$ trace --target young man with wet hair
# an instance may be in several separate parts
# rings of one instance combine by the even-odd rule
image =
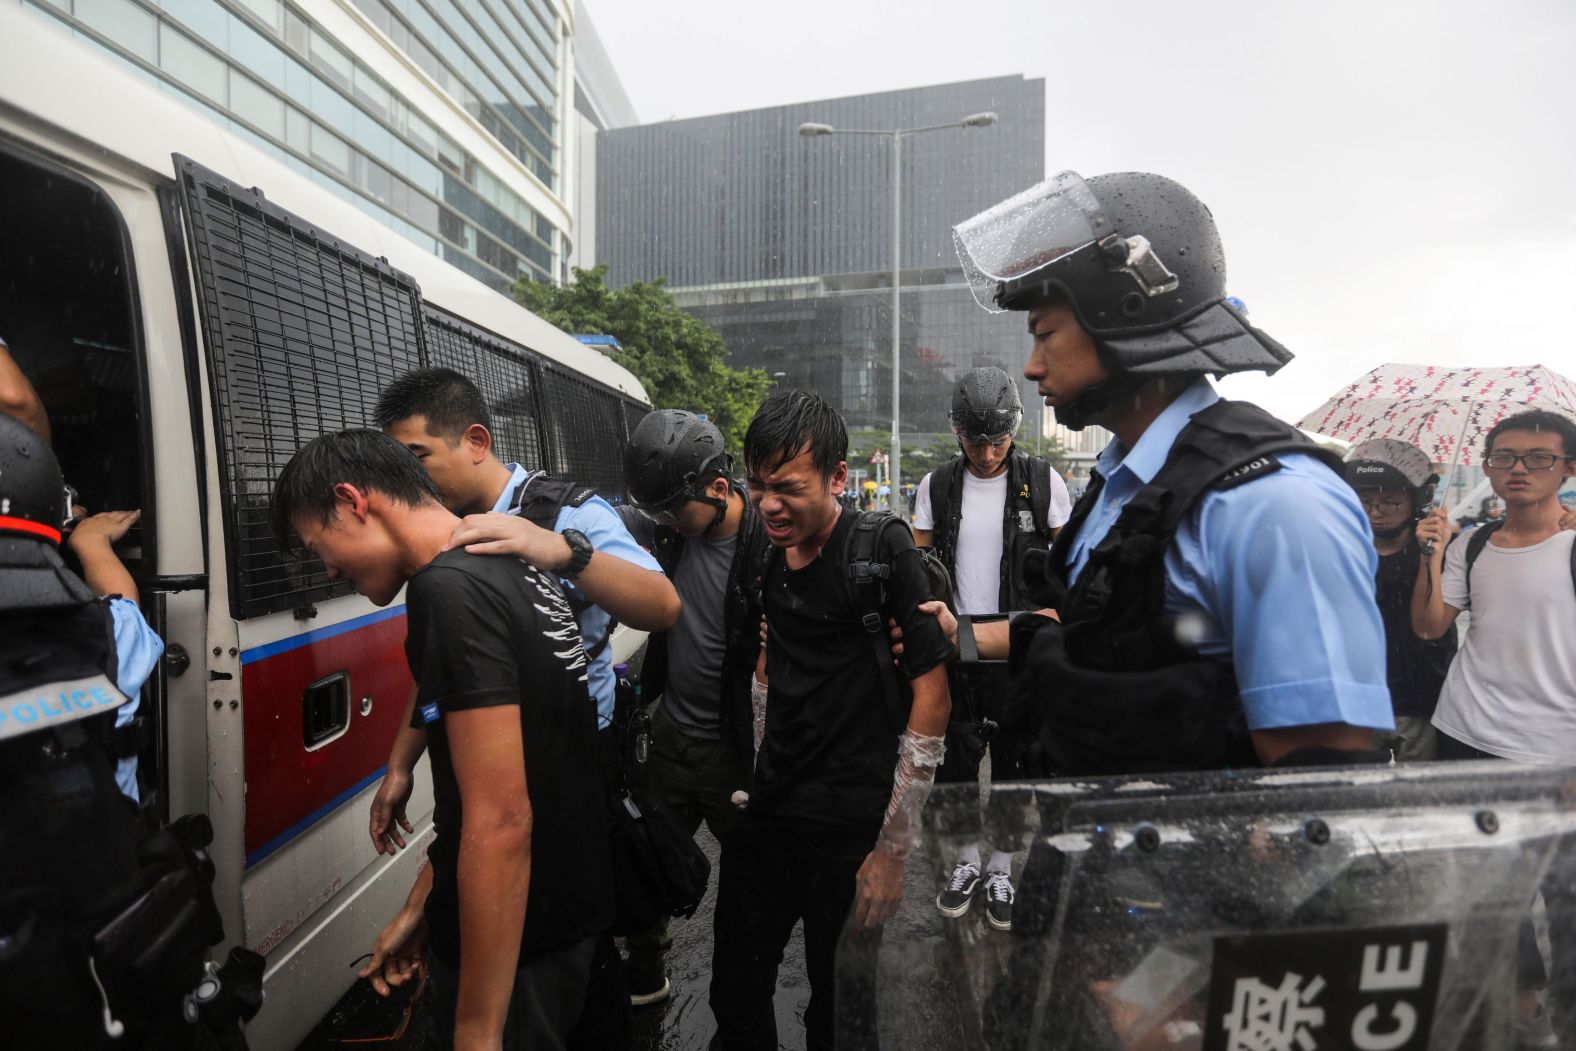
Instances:
[[[448,511],[463,517],[448,544],[479,554],[509,554],[556,573],[575,606],[590,662],[589,682],[600,729],[606,732],[612,723],[615,685],[609,641],[614,618],[642,631],[668,630],[679,616],[679,597],[657,563],[632,537],[609,503],[582,488],[564,495],[551,530],[539,527],[526,516],[535,494],[563,484],[517,464],[502,462],[495,453],[488,406],[474,382],[450,368],[426,368],[402,375],[384,390],[373,413],[378,428],[412,452],[431,479]],[[369,832],[379,851],[391,853],[405,845],[399,829],[412,830],[403,812],[410,793],[411,773],[425,746],[420,728],[406,728],[395,739],[384,780],[373,800]]]
[[[834,952],[846,921],[858,932],[844,965],[863,977],[845,1016],[871,1032],[838,1034],[858,1045],[874,1039],[873,960],[880,925],[894,913],[901,897],[904,862],[917,834],[920,812],[942,755],[949,710],[945,662],[951,650],[934,618],[918,612],[929,586],[910,533],[894,519],[876,552],[891,569],[876,639],[886,648],[884,625],[889,617],[903,626],[908,644],[899,669],[908,690],[882,678],[897,674],[887,649],[880,660],[846,573],[847,539],[859,516],[838,503],[848,479],[844,421],[816,394],[792,389],[769,397],[750,424],[743,444],[750,497],[773,549],[762,577],[768,688],[763,733],[748,807],[723,845],[716,912],[710,1003],[719,1025],[714,1048],[775,1049],[778,1043],[772,1000],[781,954],[795,924],[802,919],[811,996],[805,1019],[808,1048],[830,1048],[833,1041]]]
[[[1393,439],[1377,439],[1355,446],[1346,457],[1345,476],[1357,494],[1372,530],[1375,550],[1379,557],[1374,589],[1385,631],[1388,681],[1396,726],[1394,742],[1397,759],[1406,761],[1435,759],[1438,739],[1431,721],[1447,671],[1457,649],[1453,631],[1433,640],[1418,639],[1411,625],[1412,597],[1419,570],[1420,548],[1413,532],[1419,519],[1427,513],[1439,478],[1425,454],[1416,446]]]
[[[1485,443],[1484,469],[1506,512],[1498,524],[1485,524],[1451,544],[1447,511],[1437,508],[1417,525],[1416,537],[1433,551],[1420,557],[1420,574],[1413,594],[1412,623],[1420,638],[1435,639],[1450,631],[1462,611],[1471,610],[1469,625],[1448,675],[1433,722],[1438,731],[1440,758],[1505,758],[1538,763],[1569,763],[1576,754],[1576,557],[1576,533],[1561,525],[1568,516],[1557,499],[1563,483],[1576,475],[1576,423],[1555,413],[1532,411],[1509,416],[1491,428]]]
[[[282,547],[301,546],[321,559],[330,580],[345,580],[377,606],[387,606],[405,589],[408,629],[405,653],[418,688],[415,716],[431,743],[436,834],[406,905],[380,935],[364,972],[381,992],[413,975],[425,945],[430,951],[437,1027],[456,1049],[562,1048],[581,1011],[594,969],[615,950],[605,932],[612,919],[612,873],[595,738],[595,717],[585,690],[588,662],[568,601],[552,573],[520,559],[483,556],[448,546],[459,520],[439,502],[436,485],[400,445],[375,430],[325,434],[294,454],[277,481],[271,509],[272,528]]]

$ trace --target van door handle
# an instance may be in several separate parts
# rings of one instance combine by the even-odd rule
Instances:
[[[178,643],[172,643],[167,646],[163,658],[167,675],[173,677],[178,677],[184,674],[190,666],[191,662],[190,656],[184,647]]]

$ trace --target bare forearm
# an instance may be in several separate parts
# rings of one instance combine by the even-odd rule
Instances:
[[[945,665],[939,665],[911,681],[913,697],[907,728],[916,734],[927,737],[944,737],[950,716],[951,706]]]
[[[139,601],[138,590],[132,577],[107,540],[86,537],[72,545],[82,567],[83,579],[94,593],[101,596],[120,595],[134,602]]]
[[[587,566],[574,581],[575,587],[589,600],[621,622],[643,631],[666,631],[677,622],[681,605],[673,585],[662,572],[642,568],[613,555],[596,552]]]
[[[1456,619],[1442,597],[1441,567],[1437,558],[1420,559],[1420,567],[1411,602],[1411,620],[1414,633],[1420,638],[1427,640],[1435,639],[1443,635]]]
[[[396,734],[387,764],[391,770],[409,775],[425,750],[427,739],[426,731],[412,726],[418,692],[417,688],[414,684],[410,691],[404,717]]]
[[[489,1036],[501,1033],[508,1010],[519,956],[530,876],[530,823],[475,828],[468,822],[462,833],[457,869],[461,938],[461,966],[456,1018],[456,1035]]]

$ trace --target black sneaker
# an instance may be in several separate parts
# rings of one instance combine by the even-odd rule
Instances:
[[[662,953],[631,953],[627,965],[627,977],[631,1007],[640,1007],[662,1003],[671,996],[671,982],[665,970]]]
[[[936,906],[942,914],[951,918],[958,918],[967,913],[972,903],[973,898],[980,885],[981,878],[978,866],[972,863],[960,862],[955,868],[948,884],[940,893],[936,900]]]
[[[1012,929],[1012,908],[1015,894],[1009,873],[996,871],[988,874],[985,880],[986,912],[990,925],[997,930],[1008,931]]]

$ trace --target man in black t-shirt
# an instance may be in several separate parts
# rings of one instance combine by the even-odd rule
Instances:
[[[1430,760],[1437,757],[1437,734],[1431,722],[1447,672],[1457,650],[1454,631],[1432,640],[1420,639],[1412,629],[1411,605],[1419,568],[1420,547],[1414,535],[1415,526],[1430,506],[1438,479],[1426,455],[1416,446],[1393,439],[1377,439],[1355,446],[1346,458],[1345,478],[1356,491],[1369,520],[1379,561],[1375,577],[1376,597],[1386,636],[1387,676],[1396,724],[1394,747],[1398,760]]]
[[[556,579],[524,561],[442,550],[459,520],[442,506],[422,466],[395,441],[371,430],[326,435],[306,445],[288,463],[277,481],[271,514],[275,535],[286,545],[295,537],[323,562],[330,580],[345,579],[378,606],[390,604],[406,586],[408,660],[418,687],[415,716],[428,731],[434,781],[436,837],[405,907],[380,935],[365,974],[381,992],[414,974],[424,942],[430,951],[437,1026],[458,1048],[562,1048],[581,1011],[594,967],[608,950],[612,907],[611,866],[595,743],[595,710],[588,702],[585,653],[573,614]]]
[[[917,833],[923,802],[941,759],[949,709],[945,663],[952,650],[934,619],[916,609],[930,595],[920,557],[906,528],[890,522],[878,552],[891,569],[881,627],[874,635],[884,647],[887,618],[900,624],[907,644],[900,667],[908,688],[887,690],[891,651],[879,660],[843,567],[845,540],[857,517],[838,503],[847,480],[847,432],[837,414],[815,394],[794,390],[775,394],[764,403],[747,430],[744,451],[750,495],[773,549],[763,580],[768,690],[764,729],[748,808],[723,844],[714,928],[713,974],[710,1001],[719,1028],[713,1046],[729,1051],[778,1047],[772,997],[783,946],[802,919],[811,998],[804,1017],[809,1049],[832,1047],[834,954],[845,922],[856,932],[841,988],[861,1001],[844,1005],[843,1017],[866,1023],[838,1035],[862,1047],[874,1044],[873,955],[881,924],[894,913],[901,897],[904,861]]]

